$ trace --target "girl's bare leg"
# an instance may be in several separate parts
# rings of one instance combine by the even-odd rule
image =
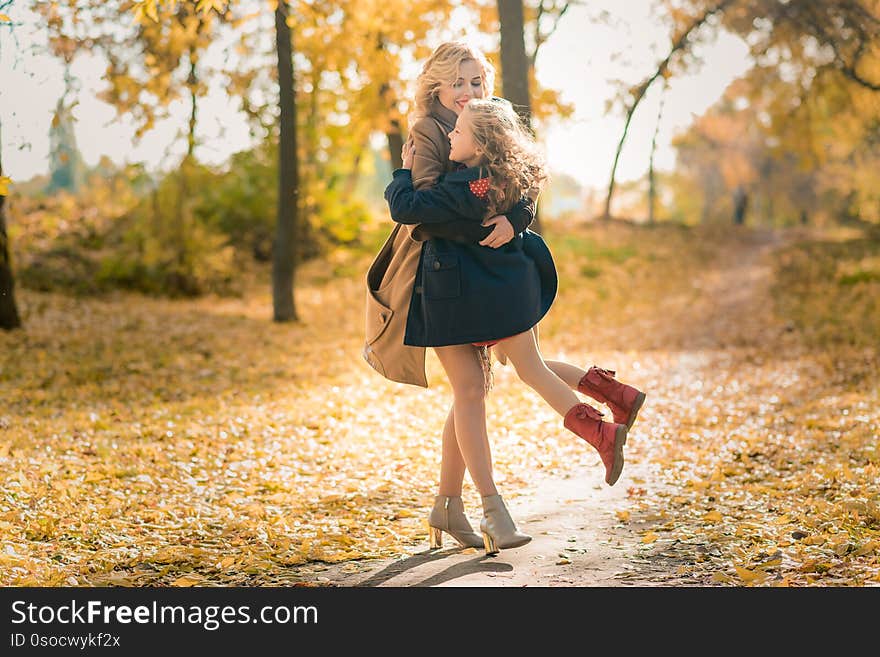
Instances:
[[[565,362],[552,360],[544,360],[546,366],[558,377],[563,380],[570,389],[574,390],[578,390],[578,385],[581,380],[588,372],[578,367]]]
[[[453,419],[454,433],[462,457],[473,482],[482,496],[497,495],[492,472],[492,463],[486,425],[485,392],[484,376],[476,348],[471,345],[454,345],[443,347],[436,347],[435,350],[453,388]],[[444,442],[447,434],[444,428]],[[444,456],[448,453],[444,446]]]
[[[444,427],[442,435],[442,451],[439,488],[438,494],[450,497],[461,496],[463,482],[466,466],[459,447],[455,431],[454,416],[454,403],[450,408]]]
[[[534,390],[563,417],[572,407],[581,402],[566,381],[555,374],[542,359],[535,338],[534,332],[530,330],[504,340],[504,349],[507,356],[513,364],[520,379]]]
[[[567,384],[570,389],[577,390],[579,382],[586,375],[586,371],[578,367],[566,362],[553,360],[545,360],[544,362],[549,369]],[[507,340],[492,347],[495,351],[496,358],[503,362],[505,361],[506,353],[503,346]],[[538,343],[536,327],[531,330],[535,333],[535,342]]]

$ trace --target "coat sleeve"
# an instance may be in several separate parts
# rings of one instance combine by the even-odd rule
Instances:
[[[384,196],[389,205],[392,220],[402,224],[438,224],[461,219],[473,221],[479,227],[485,215],[485,205],[469,190],[468,186],[441,181],[433,188],[416,191],[413,187],[411,172],[407,169],[398,169],[393,172],[393,180],[386,188]]]
[[[415,189],[420,190],[432,187],[437,183],[446,169],[448,158],[446,153],[442,151],[437,139],[447,139],[446,135],[442,135],[439,125],[430,118],[417,121],[413,126],[411,136],[413,142],[414,154],[412,169],[412,182]]]
[[[487,237],[493,230],[492,226],[484,226],[471,220],[460,219],[441,223],[434,223],[422,224],[418,226],[418,234],[426,238],[439,238],[466,243],[478,243]]]
[[[519,234],[529,227],[534,219],[536,206],[535,201],[530,196],[525,196],[507,212],[503,213],[511,224],[515,234]]]
[[[434,186],[446,170],[448,162],[448,153],[442,146],[442,141],[448,139],[437,122],[428,117],[424,117],[413,125],[410,137],[414,150],[414,157],[412,169],[413,187],[417,190],[426,189]],[[404,225],[412,238],[420,242],[435,237],[465,241],[471,241],[462,235],[468,233],[472,226],[463,220],[448,224]],[[453,223],[459,224],[457,228]]]

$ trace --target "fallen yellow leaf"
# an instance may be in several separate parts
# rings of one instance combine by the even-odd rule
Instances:
[[[651,543],[655,541],[660,537],[654,532],[649,532],[642,537],[642,543]]]
[[[751,583],[761,581],[768,576],[766,573],[753,571],[739,566],[735,566],[735,569],[740,578],[747,583]]]
[[[863,556],[870,553],[874,552],[880,544],[876,541],[870,541],[859,548],[854,552],[854,556]]]
[[[193,575],[186,575],[179,578],[172,583],[173,586],[182,587],[191,587],[196,585],[202,580],[198,577]]]
[[[722,514],[719,511],[715,510],[705,514],[702,519],[709,522],[720,522],[723,518]]]

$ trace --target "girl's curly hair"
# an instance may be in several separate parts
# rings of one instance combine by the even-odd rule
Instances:
[[[453,84],[458,77],[461,64],[467,60],[474,60],[481,66],[483,81],[484,95],[489,96],[494,89],[495,69],[480,50],[462,41],[451,41],[440,44],[424,64],[421,72],[417,79],[417,87],[415,97],[415,107],[411,118],[413,122],[431,113],[431,105],[441,86],[445,84]]]
[[[524,196],[535,198],[548,177],[545,160],[531,134],[513,108],[509,101],[499,98],[470,100],[463,110],[468,112],[474,144],[482,153],[482,165],[488,172],[489,181],[487,217],[507,211]]]

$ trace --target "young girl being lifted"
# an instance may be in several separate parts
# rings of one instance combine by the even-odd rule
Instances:
[[[605,482],[612,486],[620,476],[624,464],[623,447],[630,427],[646,395],[613,379],[613,372],[594,367],[587,372],[565,363],[543,361],[532,328],[553,302],[541,297],[541,283],[529,283],[553,262],[540,236],[526,229],[498,248],[470,244],[467,251],[431,251],[431,267],[422,262],[414,291],[404,344],[435,346],[449,344],[499,345],[522,381],[535,390],[563,419],[564,426],[597,449],[606,468]],[[415,152],[408,143],[404,148],[404,162],[385,191],[393,220],[405,224],[427,224],[466,220],[478,223],[505,211],[540,188],[546,178],[545,167],[530,137],[509,102],[502,99],[472,99],[463,107],[450,134],[450,159],[461,164],[461,168],[445,176],[433,188],[414,191],[410,170]],[[489,507],[480,523],[488,551],[503,547],[512,525],[504,508],[496,523]],[[610,406],[615,422],[603,422],[601,413],[575,396],[572,387]],[[577,375],[576,387],[566,381]],[[555,296],[555,268],[552,291]]]

